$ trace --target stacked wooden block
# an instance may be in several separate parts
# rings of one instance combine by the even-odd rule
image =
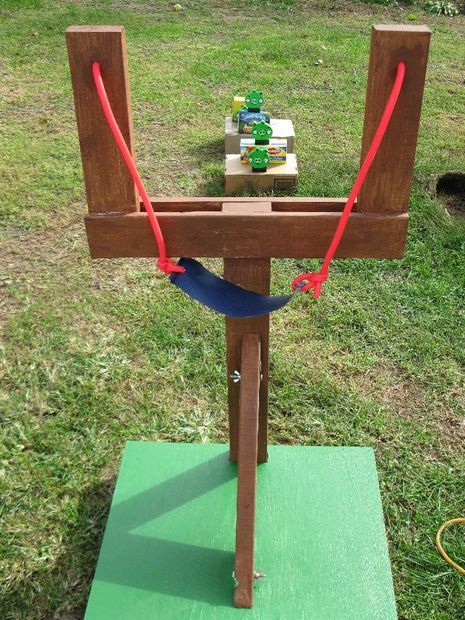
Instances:
[[[283,149],[287,152],[279,163],[270,162],[264,171],[253,171],[247,160],[247,152],[244,159],[244,144],[254,144],[251,139],[250,127],[245,127],[237,116],[241,113],[236,109],[236,115],[234,104],[240,98],[235,98],[233,104],[233,116],[225,117],[225,190],[228,194],[237,192],[241,190],[258,191],[289,190],[296,186],[298,175],[296,156],[294,152],[295,136],[292,120],[286,119],[269,118],[269,123],[272,129],[272,142],[283,145]]]

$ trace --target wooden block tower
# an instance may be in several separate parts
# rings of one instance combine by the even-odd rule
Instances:
[[[296,186],[298,176],[296,156],[294,152],[295,142],[295,135],[292,121],[288,119],[274,119],[266,112],[261,109],[263,105],[263,92],[254,90],[247,93],[245,97],[234,97],[232,107],[232,116],[226,117],[225,122],[225,191],[229,194],[244,190],[266,191],[283,190],[289,190]],[[248,156],[252,151],[254,145],[261,146],[267,145],[267,154],[257,151],[257,156],[266,158],[265,164],[261,166],[258,158],[254,158],[258,166],[250,165]],[[267,140],[260,140],[254,133],[260,124],[266,124],[269,135]]]

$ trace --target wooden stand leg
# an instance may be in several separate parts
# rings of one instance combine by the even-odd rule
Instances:
[[[359,213],[380,212],[403,213],[407,212],[412,180],[423,93],[431,32],[427,26],[400,25],[394,26],[375,25],[372,29],[370,59],[366,98],[365,116],[362,147],[362,161],[365,156],[372,140],[390,91],[399,61],[406,62],[406,77],[391,122],[357,200],[357,209]]]
[[[235,383],[230,376],[241,368],[241,347],[243,335],[249,333],[259,334],[261,349],[261,366],[262,380],[260,386],[259,417],[258,462],[263,462],[267,460],[268,393],[269,371],[269,330],[270,320],[269,315],[259,317],[247,319],[226,319],[227,362],[228,382],[228,397],[230,440],[230,459],[236,462],[238,458],[238,431],[240,382]],[[269,294],[270,282],[270,259],[224,259],[224,275],[225,279],[253,291],[263,294]]]
[[[241,356],[240,409],[239,426],[238,471],[235,577],[238,584],[234,593],[234,602],[237,607],[252,608],[253,598],[254,566],[254,546],[257,462],[260,374],[260,337],[256,334],[245,334],[242,339]]]
[[[134,158],[134,144],[125,34],[123,26],[72,26],[66,30],[67,43],[81,153],[86,189],[88,208],[90,213],[120,212],[129,213],[139,211],[139,195],[105,118],[96,90],[92,74],[92,64],[94,60],[100,63],[105,86],[115,117],[130,151]]]

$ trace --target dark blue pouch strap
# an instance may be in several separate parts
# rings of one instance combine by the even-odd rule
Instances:
[[[271,296],[261,295],[224,280],[210,272],[197,261],[191,258],[181,258],[178,263],[186,269],[183,273],[174,273],[170,275],[170,282],[178,287],[191,297],[208,307],[231,318],[244,318],[264,315],[279,309],[286,305],[292,299],[293,295],[283,296]]]

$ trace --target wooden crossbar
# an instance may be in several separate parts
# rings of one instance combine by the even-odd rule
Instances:
[[[318,258],[324,256],[337,225],[340,216],[338,212],[271,212],[267,214],[255,213],[253,207],[254,201],[250,200],[240,213],[212,211],[161,212],[158,218],[171,256],[214,257],[232,258],[243,257]],[[88,215],[85,219],[86,230],[92,258],[140,257],[157,257],[157,249],[146,213],[125,214]],[[409,217],[405,214],[353,213],[350,217],[345,233],[336,255],[340,258],[399,258],[403,255]]]
[[[265,202],[271,204],[271,211],[283,212],[311,212],[342,211],[346,200],[345,198],[328,197],[287,197],[266,196],[262,197],[253,197],[253,203],[258,204]],[[179,212],[198,211],[221,211],[226,198],[218,197],[152,197],[151,202],[155,211]],[[250,202],[251,199],[242,197],[227,197],[228,204],[232,204]],[[142,202],[139,209],[144,210]],[[358,208],[355,206],[354,211]],[[118,211],[117,207],[114,211]]]

